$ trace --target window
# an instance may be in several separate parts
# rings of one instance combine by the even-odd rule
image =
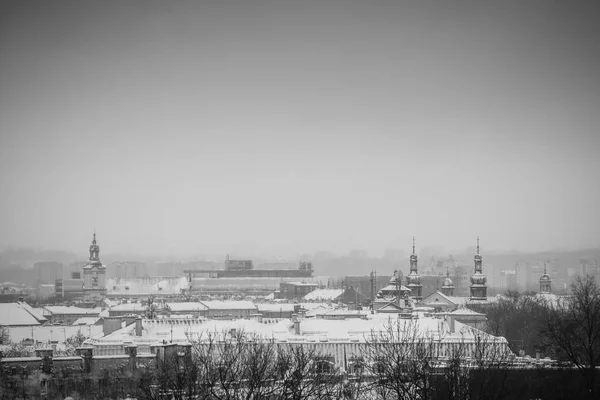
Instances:
[[[324,357],[316,360],[315,367],[315,372],[318,374],[329,374],[334,372],[334,365],[333,358],[331,357]]]

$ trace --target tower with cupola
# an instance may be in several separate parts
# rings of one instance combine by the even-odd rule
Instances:
[[[96,234],[94,231],[92,243],[89,248],[89,262],[83,267],[84,289],[83,287],[84,294],[84,298],[89,299],[99,299],[106,295],[106,267],[101,262],[99,256],[100,248],[96,239]]]
[[[544,262],[544,272],[542,276],[540,277],[539,282],[540,287],[539,292],[539,293],[546,294],[551,294],[551,285],[552,281],[550,277],[547,273],[546,262]]]
[[[454,292],[455,288],[454,284],[451,278],[450,277],[448,263],[446,266],[447,269],[446,273],[446,277],[441,288],[442,295],[443,294],[447,296],[454,296]]]
[[[412,253],[410,257],[410,272],[406,279],[407,285],[405,286],[411,290],[410,296],[414,299],[415,302],[419,302],[422,298],[422,290],[421,277],[418,272],[418,260],[417,256],[415,252],[415,238],[413,237]]]
[[[487,286],[486,284],[487,280],[486,276],[482,272],[482,258],[480,254],[479,237],[477,237],[477,253],[474,257],[475,270],[470,280],[471,281],[470,292],[470,301],[487,301]]]

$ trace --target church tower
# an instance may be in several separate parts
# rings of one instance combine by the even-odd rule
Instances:
[[[442,294],[446,295],[447,296],[454,296],[454,291],[455,287],[453,282],[451,278],[449,276],[449,267],[447,263],[446,268],[447,266],[446,278],[443,283],[441,290]]]
[[[551,284],[552,280],[551,279],[547,273],[546,266],[546,262],[544,262],[544,274],[540,277],[539,282],[540,286],[539,293],[546,294],[550,294],[551,292]]]
[[[479,237],[477,237],[477,254],[474,256],[475,270],[474,274],[471,277],[470,297],[470,301],[487,301],[487,286],[486,284],[487,280],[486,276],[482,272],[482,258],[480,254]]]
[[[412,253],[410,257],[410,274],[406,277],[407,285],[406,285],[411,291],[411,296],[416,303],[422,300],[422,289],[421,278],[418,272],[418,259],[415,253],[415,239],[413,236],[413,242]]]
[[[84,287],[83,289],[85,299],[102,299],[106,294],[106,267],[101,262],[99,258],[99,253],[100,249],[96,239],[96,234],[94,231],[92,243],[89,248],[89,261],[83,268]]]

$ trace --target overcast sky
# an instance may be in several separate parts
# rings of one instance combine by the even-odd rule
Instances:
[[[482,236],[482,248],[534,250],[596,246],[600,243],[600,44],[599,9],[573,2],[503,1],[442,2],[286,1],[141,1],[3,1],[0,10],[0,246],[33,246],[85,253],[95,227],[103,251],[170,255],[202,253],[252,253],[286,257],[322,249],[340,252],[362,248],[376,256],[389,246],[410,250],[410,236],[417,235],[417,245],[456,249],[474,245],[476,235]]]

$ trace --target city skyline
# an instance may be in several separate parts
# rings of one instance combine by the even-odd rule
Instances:
[[[462,1],[440,6],[386,1],[368,5],[361,2],[127,2],[14,2],[4,2],[0,14],[0,203],[0,248],[32,246],[84,254],[95,227],[104,253],[174,255],[200,252],[265,254],[287,256],[324,250],[343,254],[355,248],[381,255],[386,248],[410,249],[410,238],[416,235],[418,248],[443,246],[449,251],[473,246],[477,235],[482,238],[482,253],[505,250],[540,251],[598,247],[600,241],[598,173],[600,169],[599,57],[597,5],[580,3],[510,2],[480,5]]]

